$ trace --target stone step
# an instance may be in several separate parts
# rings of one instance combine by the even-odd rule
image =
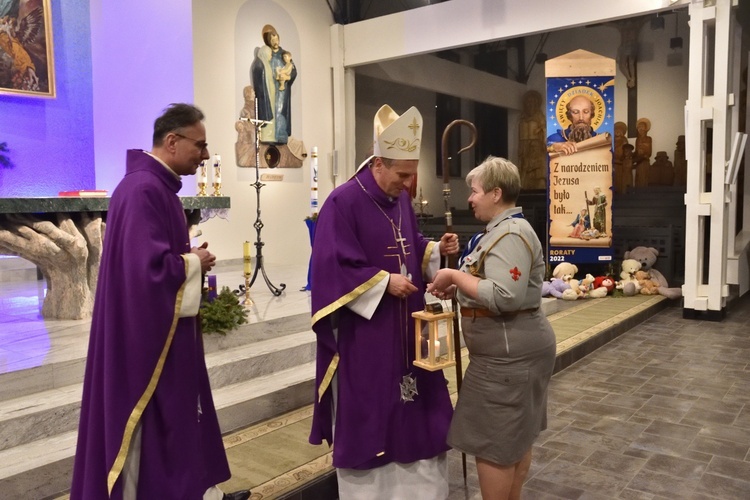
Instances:
[[[38,321],[21,321],[3,324],[2,337],[13,338],[13,342],[5,342],[0,354],[0,402],[83,382],[90,324],[90,320],[61,320],[46,322],[40,325]],[[310,330],[310,313],[301,314],[242,325],[227,335],[213,334],[204,336],[204,347],[208,357],[213,353],[267,340],[276,339],[292,334]],[[27,355],[30,344],[38,353],[37,357],[14,360],[14,343]]]
[[[230,432],[259,422],[312,403],[314,395],[315,360],[300,365],[213,390],[214,401],[219,417],[219,421],[222,433]]]
[[[315,354],[315,333],[311,330],[285,335],[278,338],[254,342],[250,344],[229,349],[215,351],[206,355],[206,362],[213,391],[246,380],[291,368],[314,360]]]
[[[82,383],[40,392],[35,394],[6,401],[0,407],[0,451],[4,451],[42,439],[51,437],[77,429],[80,411]]]
[[[46,498],[70,489],[77,436],[77,431],[72,431],[42,439],[20,446],[6,450],[0,451],[0,490],[2,498],[15,499],[37,499]]]
[[[78,411],[74,411],[66,419],[74,429],[44,437],[0,451],[0,490],[3,498],[43,498],[58,494],[70,488],[77,435]],[[311,403],[314,396],[314,378],[315,362],[311,361],[292,368],[271,373],[214,390],[213,394],[222,433],[242,428]],[[6,428],[3,422],[0,429]],[[73,387],[68,392],[75,392]]]
[[[2,323],[0,357],[0,402],[81,382],[83,377],[88,340],[89,320],[38,321],[36,310],[34,318]],[[32,301],[39,299],[31,297]]]
[[[204,348],[207,355],[218,350],[224,350],[264,340],[277,339],[283,336],[310,330],[311,326],[311,318],[309,312],[249,323],[240,326],[227,335],[217,334],[204,334]]]
[[[45,292],[43,282],[4,283],[0,297],[0,499],[52,499],[69,489],[73,468],[83,380],[91,320],[42,320],[38,313]],[[313,399],[314,349],[315,338],[310,329],[309,294],[288,292],[279,297],[262,287],[252,289],[253,305],[247,308],[249,322],[226,335],[208,334],[203,336],[207,364],[221,428],[225,431],[241,428],[309,404]],[[217,264],[219,285],[240,282],[243,264],[240,260],[232,265]],[[278,268],[273,274],[282,280],[303,282],[307,265]],[[7,261],[0,266],[0,273],[14,264]]]
[[[313,362],[315,354],[315,334],[310,330],[270,339],[258,341],[232,348],[215,351],[205,356],[212,388],[215,395],[224,387],[241,387],[243,382],[253,379],[262,380],[266,377]],[[82,390],[82,382],[48,390],[5,401],[0,408],[0,451],[59,433],[74,430],[78,423]],[[248,422],[246,416],[232,418],[227,430],[254,422]],[[256,396],[253,391],[243,395],[235,388],[240,397]],[[283,386],[277,390],[286,391],[289,387]],[[273,384],[264,384],[269,387],[273,388]]]

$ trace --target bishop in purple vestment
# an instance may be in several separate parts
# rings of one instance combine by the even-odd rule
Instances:
[[[311,277],[313,328],[317,335],[316,397],[310,443],[319,444],[324,440],[333,445],[333,465],[340,469],[373,470],[392,463],[406,464],[436,457],[447,451],[446,437],[452,413],[452,407],[443,373],[427,371],[412,365],[415,358],[414,321],[410,313],[424,309],[425,280],[439,267],[440,254],[457,253],[457,235],[447,234],[437,243],[420,235],[408,191],[417,169],[421,131],[421,117],[415,107],[404,113],[395,124],[389,124],[400,117],[385,105],[376,117],[375,157],[350,180],[333,191],[322,206],[317,222],[312,257]],[[339,473],[340,494],[343,499],[342,478]],[[399,144],[392,150],[385,143]],[[379,130],[378,121],[386,125]]]
[[[193,175],[201,161],[208,158],[202,112],[190,105],[174,104],[155,123],[153,151],[128,150],[126,174],[111,197],[91,329],[71,494],[72,500],[136,498],[151,499],[202,499],[206,490],[231,477],[209,384],[200,329],[196,316],[200,299],[201,275],[212,267],[216,258],[204,246],[191,248],[184,210],[177,194],[181,186],[180,175]]]

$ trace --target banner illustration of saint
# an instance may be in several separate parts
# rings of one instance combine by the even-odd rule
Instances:
[[[548,166],[549,244],[549,259],[551,263],[564,261],[579,263],[607,261],[612,259],[612,202],[613,172],[612,141],[614,125],[614,77],[608,76],[554,77],[547,78],[547,129],[550,134],[547,138]]]

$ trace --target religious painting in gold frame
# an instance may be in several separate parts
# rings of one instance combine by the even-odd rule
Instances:
[[[54,63],[50,0],[23,0],[19,2],[0,2],[0,94],[22,95],[53,98],[55,94]]]

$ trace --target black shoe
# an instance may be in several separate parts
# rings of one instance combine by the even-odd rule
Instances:
[[[224,493],[223,500],[248,500],[250,496],[251,492],[248,490],[241,490],[236,492],[228,493]]]

